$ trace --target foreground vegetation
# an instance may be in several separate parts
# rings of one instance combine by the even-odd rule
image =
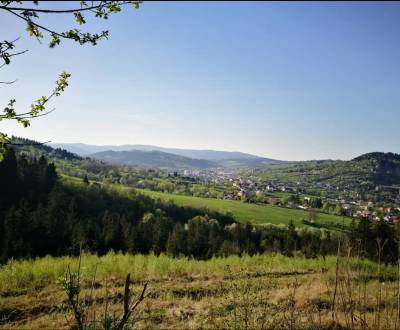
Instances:
[[[171,258],[164,255],[131,255],[111,252],[101,257],[85,253],[82,257],[82,297],[94,297],[86,302],[93,316],[101,317],[106,304],[109,311],[117,311],[121,303],[125,274],[131,273],[134,291],[138,292],[144,282],[149,282],[149,291],[134,318],[135,326],[139,328],[291,328],[305,327],[310,328],[334,327],[339,328],[393,328],[398,325],[397,308],[398,287],[397,280],[397,267],[386,267],[370,261],[343,257],[339,258],[338,268],[336,257],[309,259],[298,257],[291,258],[276,254],[233,256],[200,261],[184,258]],[[73,324],[73,315],[67,313],[67,297],[58,283],[68,266],[75,270],[79,259],[70,257],[53,258],[46,257],[33,260],[10,261],[0,268],[0,328],[65,328]],[[346,248],[341,252],[346,255]]]

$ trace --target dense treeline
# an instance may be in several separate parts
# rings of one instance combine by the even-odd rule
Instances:
[[[37,158],[43,155],[45,155],[49,157],[54,158],[62,159],[71,161],[72,160],[82,160],[83,158],[79,156],[64,149],[58,148],[53,148],[45,144],[40,143],[40,142],[24,138],[18,137],[13,136],[12,139],[13,147],[17,153],[28,154]]]
[[[64,185],[58,178],[54,164],[50,163],[43,157],[37,159],[22,155],[17,157],[12,149],[8,149],[4,161],[0,163],[0,232],[1,246],[0,255],[2,261],[13,258],[42,256],[48,254],[56,256],[68,254],[77,254],[81,245],[87,250],[101,254],[111,250],[135,253],[167,253],[173,256],[185,255],[200,259],[206,259],[216,255],[223,255],[249,253],[279,252],[289,255],[300,252],[307,257],[312,257],[336,253],[339,235],[326,231],[302,229],[298,230],[291,224],[285,227],[271,226],[256,226],[235,223],[231,216],[211,211],[178,206],[170,202],[155,200],[132,191],[123,195],[84,179],[80,185]],[[376,258],[375,243],[379,237],[383,245],[382,260],[389,262],[397,260],[397,245],[394,228],[384,224],[373,225],[369,223],[362,222],[354,225],[350,235],[351,241],[364,251],[364,257]]]

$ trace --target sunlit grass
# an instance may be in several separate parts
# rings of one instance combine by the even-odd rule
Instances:
[[[274,273],[319,271],[323,268],[332,269],[336,261],[335,257],[308,259],[301,257],[287,257],[280,254],[267,254],[250,256],[246,255],[242,256],[217,257],[204,261],[200,261],[188,258],[171,258],[165,255],[156,256],[152,254],[148,255],[134,255],[110,252],[106,255],[100,256],[92,254],[82,254],[82,271],[90,279],[96,271],[96,278],[101,279],[108,277],[124,277],[127,273],[131,273],[132,277],[137,279],[146,278],[155,278],[183,276],[190,274],[194,276],[223,276],[228,268],[233,271],[239,271],[245,269],[253,272]],[[48,256],[31,260],[11,260],[0,268],[0,292],[15,291],[25,289],[42,287],[55,283],[65,272],[68,266],[76,269],[78,264],[78,258],[66,256],[57,258]],[[373,262],[350,258],[349,262],[353,268],[363,269],[367,273],[376,273],[377,265]],[[396,267],[384,267],[383,270],[387,275],[396,276]]]
[[[302,219],[307,220],[309,216],[307,211],[272,206],[270,205],[258,205],[229,200],[225,200],[187,196],[167,193],[157,192],[141,189],[136,189],[141,193],[146,194],[154,198],[159,198],[163,200],[171,200],[179,205],[189,206],[201,208],[208,208],[223,213],[232,213],[236,220],[243,223],[248,222],[259,224],[269,223],[274,224],[287,224],[292,220],[297,227],[305,227],[306,225],[302,223]],[[350,224],[351,219],[323,213],[319,213],[316,222],[325,226],[342,224],[346,225]]]
[[[144,189],[136,189],[119,184],[111,184],[106,186],[116,193],[124,195],[128,197],[134,195],[135,191],[149,196],[155,199],[159,199],[168,201],[170,200],[181,206],[190,206],[196,208],[207,208],[222,213],[231,213],[236,221],[244,223],[249,222],[256,224],[262,224],[287,225],[291,220],[298,227],[310,227],[301,220],[307,220],[309,216],[308,212],[303,210],[285,208],[268,205],[260,205],[245,203],[238,201],[226,200],[188,196],[169,193],[157,192]],[[318,219],[314,222],[321,227],[336,230],[339,225],[349,226],[351,219],[346,217],[345,218],[330,214],[322,213],[318,213]],[[66,176],[62,176],[64,182],[77,186],[82,185],[82,179]]]

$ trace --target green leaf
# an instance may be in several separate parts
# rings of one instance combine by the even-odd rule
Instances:
[[[83,15],[79,12],[75,12],[74,14],[76,22],[81,25],[86,23],[86,22]]]

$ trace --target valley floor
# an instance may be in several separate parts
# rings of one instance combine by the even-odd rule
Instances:
[[[135,294],[139,293],[144,282],[149,281],[147,295],[134,316],[135,328],[304,328],[380,328],[384,329],[398,327],[398,283],[396,267],[383,267],[371,262],[354,259],[340,258],[336,268],[336,257],[315,259],[291,258],[273,254],[265,255],[219,258],[203,261],[197,261],[183,258],[173,259],[163,255],[159,256],[127,255],[110,253],[102,257],[85,254],[82,258],[82,298],[88,297],[88,321],[100,321],[107,307],[108,312],[118,315],[122,310],[124,279],[127,273],[131,273]],[[56,258],[47,257],[29,261],[11,261],[0,268],[0,328],[14,329],[29,328],[69,328],[73,323],[73,318],[67,307],[67,296],[58,283],[68,266],[75,270],[79,260],[70,257]]]

